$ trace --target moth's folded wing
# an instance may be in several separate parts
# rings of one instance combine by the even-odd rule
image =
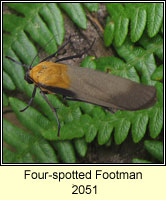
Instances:
[[[109,108],[124,110],[134,110],[145,109],[151,107],[156,101],[156,91],[155,87],[141,84],[134,82],[130,80],[109,74],[91,69],[85,68],[68,66],[68,73],[70,80],[70,85],[69,90],[75,94],[75,98],[88,102],[99,105]]]

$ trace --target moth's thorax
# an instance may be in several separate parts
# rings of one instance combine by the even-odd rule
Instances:
[[[70,82],[69,75],[68,77],[67,70],[67,65],[55,63],[49,62],[42,62],[34,67],[29,73],[30,77],[37,83],[39,83],[48,86],[53,86],[63,88],[69,88]]]

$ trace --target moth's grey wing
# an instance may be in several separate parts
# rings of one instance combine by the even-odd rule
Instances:
[[[70,91],[74,93],[74,98],[87,102],[94,104],[100,105],[104,107],[110,108],[114,110],[134,110],[145,109],[151,107],[156,101],[156,91],[155,87],[141,84],[135,82],[130,80],[109,74],[95,70],[87,68],[68,66],[68,73],[70,80],[70,88],[69,86]]]

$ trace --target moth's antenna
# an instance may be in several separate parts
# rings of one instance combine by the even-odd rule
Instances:
[[[39,62],[43,62],[53,57],[55,57],[55,55],[61,51],[70,41],[71,43],[71,39],[72,35],[70,36],[69,37],[69,38],[57,51],[51,55],[47,57],[41,61]]]
[[[71,40],[72,35],[70,35],[69,38],[64,45],[63,45],[53,54],[47,57],[41,61],[40,62],[40,63],[47,60],[48,59],[53,57],[67,45]],[[30,65],[30,68],[28,69],[32,69],[32,66],[34,61],[39,54],[39,53],[41,49],[40,47],[38,54],[37,52],[37,54],[33,59]],[[47,47],[48,44],[53,40],[54,36],[47,42],[47,43],[45,47]]]
[[[33,59],[30,65],[29,69],[31,70],[32,68],[33,63],[38,55],[39,55],[39,53],[42,48],[40,47],[38,52],[34,58]],[[54,35],[47,43],[45,47],[46,48],[49,43],[54,39]]]
[[[27,71],[29,68],[29,66],[25,64],[23,64],[19,62],[8,56],[5,56],[5,58],[6,58],[17,64],[23,66]]]

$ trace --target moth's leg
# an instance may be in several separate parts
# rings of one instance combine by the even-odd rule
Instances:
[[[50,107],[54,114],[55,114],[58,125],[58,137],[60,137],[60,128],[61,128],[59,119],[57,113],[57,111],[55,110],[57,110],[49,101],[47,97],[43,91],[41,89],[40,92],[43,97]]]
[[[67,39],[66,43],[63,44],[56,52],[42,60],[41,62],[40,60],[40,63],[49,59],[55,57],[55,55],[59,53],[70,41],[71,43],[71,37],[73,36],[70,36],[68,40]]]
[[[105,107],[102,106],[102,107],[113,114],[117,111],[117,109]]]
[[[69,60],[75,58],[80,58],[91,49],[95,41],[95,38],[94,40],[88,49],[85,49],[82,53],[71,56],[66,57],[62,58],[59,59],[54,62],[57,62],[67,60]]]
[[[63,95],[63,100],[67,101],[66,100],[73,101],[86,102],[79,99],[71,98],[64,96]]]
[[[32,103],[36,93],[37,86],[35,84],[33,91],[32,96],[28,104],[24,109],[20,110],[20,112],[24,112],[27,108],[28,110],[28,107],[30,107]]]

